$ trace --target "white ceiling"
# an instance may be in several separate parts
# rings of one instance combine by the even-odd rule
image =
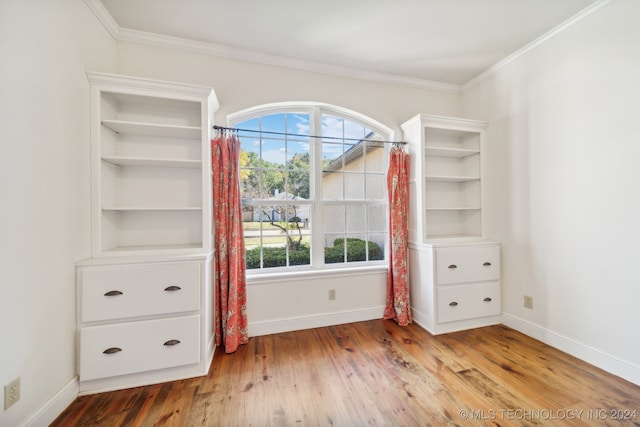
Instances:
[[[420,80],[456,84],[463,84],[586,9],[606,0],[325,0],[319,1],[283,0],[100,0],[120,28],[204,42],[233,51],[251,52],[281,60],[293,60]]]

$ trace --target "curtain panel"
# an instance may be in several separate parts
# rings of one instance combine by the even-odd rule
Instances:
[[[214,296],[215,300],[214,329],[216,345],[223,345],[227,353],[234,352],[238,346],[248,342],[248,332],[246,306],[246,271],[239,175],[239,164],[240,142],[236,135],[224,133],[211,141],[213,180],[213,200],[215,240],[215,249]]]
[[[412,322],[410,307],[408,257],[408,225],[409,203],[409,182],[410,156],[400,147],[395,146],[390,150],[389,165],[387,176],[387,186],[389,201],[389,236],[390,246],[389,265],[387,281],[387,295],[384,319],[394,319],[400,326],[405,326]]]

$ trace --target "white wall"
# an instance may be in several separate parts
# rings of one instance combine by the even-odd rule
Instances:
[[[210,86],[215,89],[221,105],[217,118],[217,124],[225,125],[227,114],[262,104],[289,101],[313,101],[335,105],[362,113],[392,128],[396,133],[395,138],[402,138],[400,124],[418,113],[455,116],[459,114],[459,95],[449,93],[340,77],[225,59],[194,53],[124,42],[118,42],[118,73]],[[256,335],[382,317],[385,301],[386,271],[378,269],[374,272],[369,271],[343,276],[334,274],[328,277],[302,275],[284,279],[248,280],[248,317],[250,335]],[[336,289],[336,301],[328,301],[328,289]]]
[[[251,107],[268,103],[290,101],[314,101],[336,105],[362,113],[394,129],[398,138],[402,136],[399,125],[418,112],[429,114],[454,115],[459,114],[459,95],[455,94],[339,77],[278,67],[224,59],[200,54],[124,42],[118,42],[118,73],[210,86],[215,89],[221,105],[217,119],[218,124],[225,124],[227,114]]]
[[[116,43],[81,0],[3,0],[0,4],[0,80],[2,84],[0,99],[0,163],[0,252],[0,387],[17,377],[21,377],[21,399],[5,412],[0,405],[0,426],[18,426],[30,422],[45,425],[77,395],[75,357],[75,291],[74,262],[90,255],[89,216],[89,90],[85,69],[115,71]]]
[[[640,341],[637,337],[640,284],[637,243],[640,239],[640,123],[638,116],[640,61],[640,5],[637,0],[620,0],[530,53],[465,89],[462,98],[464,116],[490,121],[485,152],[486,196],[485,219],[489,236],[501,242],[503,250],[503,318],[506,323],[640,384]],[[523,295],[534,296],[534,310],[523,309]]]

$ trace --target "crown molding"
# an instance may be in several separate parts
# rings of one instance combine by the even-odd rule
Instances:
[[[118,40],[118,35],[120,31],[120,27],[107,10],[104,6],[100,0],[84,0],[85,3],[103,25],[111,35],[114,39]]]
[[[444,92],[459,94],[461,89],[460,85],[438,82],[364,70],[326,64],[267,54],[210,43],[191,40],[124,28],[120,28],[117,37],[118,41],[133,43],[165,48],[241,61],[307,71],[357,79],[388,83]]]
[[[528,54],[560,35],[564,33],[582,21],[598,13],[619,0],[598,0],[578,13],[515,52],[495,64],[461,86],[461,92],[464,92],[492,75],[502,68]]]

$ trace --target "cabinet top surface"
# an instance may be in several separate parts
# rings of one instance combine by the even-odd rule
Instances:
[[[90,258],[82,260],[76,262],[76,267],[80,268],[85,267],[105,266],[127,264],[141,264],[175,262],[186,261],[200,261],[209,259],[213,256],[213,252],[198,252],[200,253],[177,255],[173,254],[169,255],[147,256],[109,256]]]
[[[419,246],[430,248],[458,246],[488,245],[498,245],[499,242],[481,237],[462,236],[460,237],[447,237],[427,239],[424,243],[415,244],[411,244],[412,246],[421,247]]]

